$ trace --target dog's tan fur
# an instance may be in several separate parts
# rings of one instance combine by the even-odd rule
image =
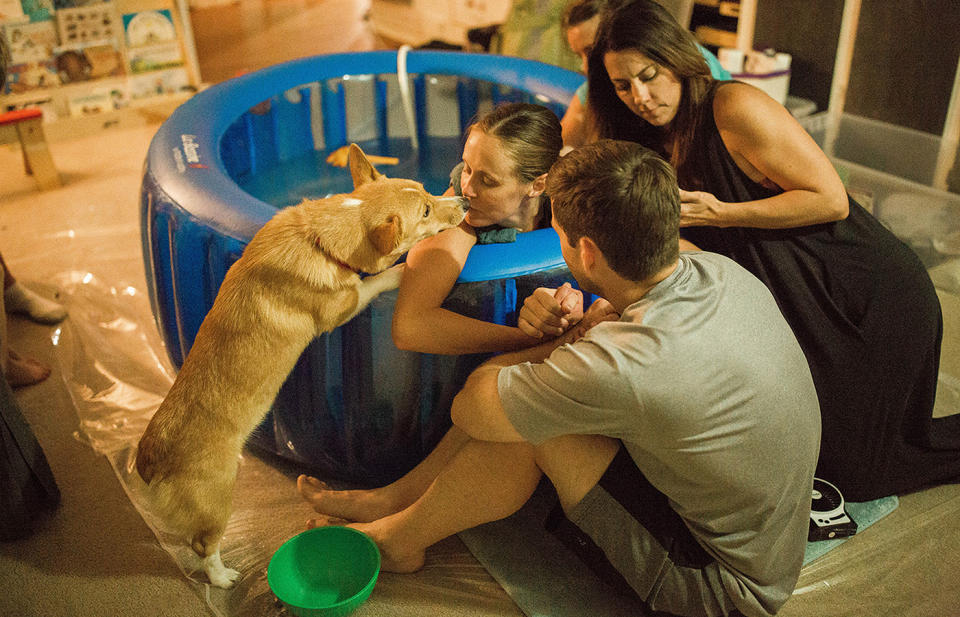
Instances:
[[[378,173],[356,145],[350,147],[350,166],[355,188],[353,193],[306,201],[277,213],[251,240],[240,259],[228,270],[211,310],[206,316],[174,384],[141,437],[136,460],[137,471],[149,487],[152,506],[171,530],[182,534],[201,558],[212,584],[229,587],[238,573],[223,567],[219,553],[220,541],[229,518],[239,455],[247,437],[266,414],[282,384],[310,340],[351,319],[378,294],[398,286],[403,266],[389,267],[416,242],[461,222],[467,205],[462,198],[441,198],[429,195],[417,181],[387,178]],[[379,273],[362,279],[356,272]]]

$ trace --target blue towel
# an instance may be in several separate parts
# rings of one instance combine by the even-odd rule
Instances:
[[[857,532],[858,534],[871,525],[889,514],[899,506],[898,496],[889,496],[868,502],[846,502],[846,512],[858,525]],[[851,538],[847,537],[807,543],[803,561],[804,566]]]

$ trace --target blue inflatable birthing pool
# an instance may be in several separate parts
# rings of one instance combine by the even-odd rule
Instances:
[[[226,273],[253,235],[281,207],[351,189],[349,171],[325,164],[327,153],[355,141],[369,154],[399,157],[399,165],[379,168],[388,176],[418,179],[435,195],[446,190],[450,168],[459,162],[463,131],[476,114],[504,101],[540,102],[560,115],[583,77],[562,69],[532,61],[489,55],[427,51],[382,51],[318,56],[282,64],[224,82],[197,94],[163,124],[152,141],[145,164],[141,193],[142,241],[151,305],[172,363],[180,367]],[[370,485],[389,482],[407,471],[429,452],[449,426],[449,404],[468,373],[482,358],[471,356],[439,356],[400,351],[391,344],[391,321],[396,292],[382,295],[352,321],[311,343],[281,390],[268,417],[250,439],[251,446],[293,461],[323,475]],[[446,306],[458,312],[498,323],[515,324],[517,303],[539,285],[556,285],[569,278],[552,229],[523,233],[514,244],[475,246]]]

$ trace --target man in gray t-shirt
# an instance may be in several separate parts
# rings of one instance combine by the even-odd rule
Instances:
[[[559,504],[547,524],[606,581],[637,597],[658,614],[697,616],[773,616],[792,593],[799,574],[809,521],[812,484],[819,446],[820,422],[816,393],[801,349],[765,286],[733,261],[715,254],[678,252],[679,196],[674,171],[662,158],[637,144],[606,140],[577,149],[555,163],[546,179],[563,257],[581,288],[601,296],[577,322],[567,304],[570,289],[536,291],[520,313],[520,327],[546,333],[541,345],[492,358],[473,372],[452,405],[453,428],[423,462],[396,483],[373,491],[332,491],[323,485],[301,485],[301,491],[322,515],[368,522],[352,524],[378,542],[385,571],[410,572],[423,566],[427,546],[464,529],[510,515],[529,499],[544,474],[556,487]]]
[[[566,262],[582,288],[608,299],[619,319],[596,324],[578,340],[569,332],[551,345],[498,357],[476,370],[453,406],[454,422],[474,440],[520,439],[534,446],[537,465],[556,485],[565,516],[605,563],[590,563],[600,572],[610,569],[652,609],[678,615],[773,615],[790,596],[799,575],[808,527],[812,483],[819,447],[820,420],[816,394],[804,354],[765,285],[733,261],[713,253],[677,252],[679,201],[672,171],[662,160],[637,145],[606,141],[571,153],[552,167],[547,179],[556,228]],[[600,309],[592,307],[584,319],[589,322]]]
[[[730,259],[713,253],[681,253],[674,272],[623,311],[618,321],[598,324],[576,343],[559,347],[544,362],[509,365],[499,370],[498,389],[504,413],[517,432],[530,444],[543,444],[560,435],[601,434],[618,439],[647,480],[665,496],[696,541],[715,559],[715,577],[695,575],[695,581],[723,607],[723,594],[748,614],[770,614],[790,596],[800,569],[809,521],[810,490],[819,441],[819,419],[815,392],[803,353],[764,284]],[[577,520],[587,503],[602,508],[605,520],[614,519],[600,497],[591,494],[568,514],[607,552],[623,547],[632,518],[620,521],[613,537],[603,537],[595,522]],[[645,598],[656,609],[670,610],[676,600],[657,580],[645,580],[634,562],[648,556],[614,555],[632,568],[624,576],[633,588],[658,587],[658,598]]]

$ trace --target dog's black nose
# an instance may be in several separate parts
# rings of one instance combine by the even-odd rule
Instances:
[[[469,210],[470,204],[469,199],[468,199],[464,197],[460,197],[459,199],[460,201],[460,205],[461,209],[465,212]]]

